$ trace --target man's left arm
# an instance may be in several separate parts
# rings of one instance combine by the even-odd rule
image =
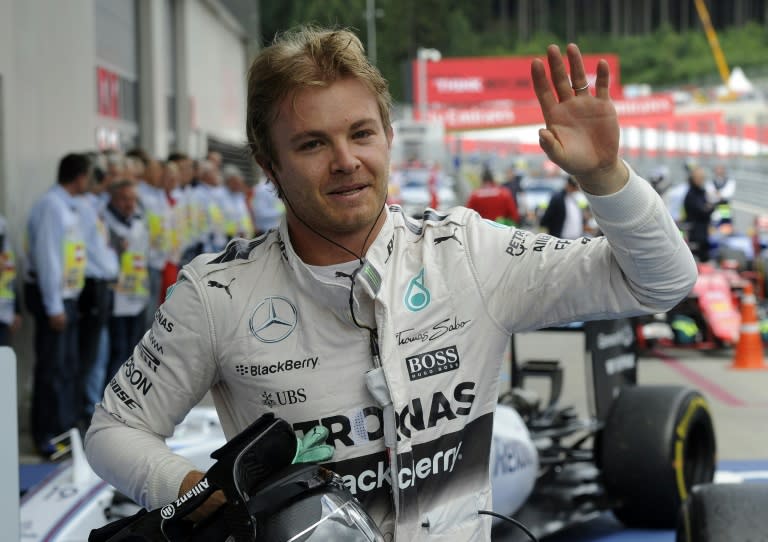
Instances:
[[[629,287],[638,301],[649,306],[674,306],[693,286],[697,275],[695,261],[678,228],[667,211],[663,201],[648,183],[627,166],[628,181],[617,193],[601,196],[586,194],[592,213],[610,245],[612,254],[625,277]]]
[[[658,195],[635,175],[619,157],[619,123],[609,92],[610,73],[607,62],[601,59],[598,63],[593,95],[578,46],[569,43],[566,50],[570,70],[566,70],[562,54],[557,46],[551,45],[547,50],[551,84],[541,59],[534,59],[531,68],[532,79],[546,125],[539,131],[541,147],[552,160],[577,180],[590,202],[595,218],[609,241],[615,257],[633,289],[641,286],[655,292],[662,284],[679,283],[681,292],[688,286],[692,287],[696,274],[695,263]]]
[[[548,73],[542,59],[534,59],[531,66],[532,81],[546,125],[539,130],[539,142],[549,159],[575,178],[588,198],[595,218],[606,237],[593,240],[569,241],[523,232],[482,236],[476,234],[475,241],[489,253],[499,250],[507,255],[493,266],[479,265],[479,290],[506,293],[485,298],[489,311],[497,317],[501,326],[513,332],[580,320],[600,319],[668,310],[689,292],[696,280],[695,262],[659,196],[619,158],[619,128],[617,115],[609,94],[609,66],[604,60],[599,61],[593,90],[586,75],[581,55],[576,44],[569,44],[566,51],[570,70],[566,69],[559,47],[552,45],[547,48]]]

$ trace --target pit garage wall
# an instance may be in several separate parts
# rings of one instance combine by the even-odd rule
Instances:
[[[2,122],[0,129],[0,167],[2,174],[0,209],[8,218],[13,237],[20,241],[18,234],[33,200],[55,181],[57,161],[66,151],[93,149],[95,107],[93,6],[91,1],[83,0],[60,2],[40,0],[0,0],[0,73],[3,89],[0,111]]]
[[[205,153],[207,136],[212,136],[236,144],[244,142],[246,47],[246,38],[242,26],[218,0],[139,0],[140,96],[144,105],[140,107],[140,143],[158,157],[166,156],[170,150],[182,150],[199,157]],[[169,126],[167,91],[173,84],[176,101],[175,126]],[[175,59],[165,49],[170,46],[166,21],[167,16],[173,17],[175,30]],[[175,132],[176,143],[169,142],[169,132]]]
[[[185,4],[185,36],[187,56],[187,80],[190,105],[190,139],[189,150],[194,154],[203,154],[207,135],[236,145],[245,142],[246,76],[248,62],[246,56],[246,45],[242,28],[238,22],[216,2],[201,0]]]
[[[21,232],[29,209],[36,198],[54,183],[58,161],[66,152],[96,149],[97,106],[96,85],[95,0],[68,0],[64,2],[44,0],[0,0],[0,212],[5,215],[18,252],[21,248]],[[179,38],[176,49],[178,147],[195,155],[205,152],[205,141],[209,135],[236,144],[244,142],[246,43],[242,27],[217,0],[175,0]],[[142,57],[155,59],[150,65],[146,61],[139,74],[143,106],[140,120],[141,144],[157,156],[165,156],[169,150],[165,83],[168,68],[165,61],[161,2],[140,0],[140,37],[153,44],[153,51],[143,51]]]

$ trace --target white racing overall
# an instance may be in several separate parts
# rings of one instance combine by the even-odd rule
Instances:
[[[488,463],[501,362],[510,334],[573,321],[618,317],[668,310],[690,291],[696,277],[695,263],[661,200],[648,183],[631,172],[630,182],[616,195],[587,197],[605,237],[567,241],[487,222],[466,208],[426,213],[424,221],[406,218],[397,206],[387,208],[388,217],[357,274],[351,303],[357,323],[377,330],[382,368],[394,408],[396,473],[385,454],[382,410],[365,386],[365,374],[373,368],[369,331],[354,324],[350,309],[351,263],[318,272],[304,264],[292,249],[285,225],[251,241],[233,241],[221,255],[202,255],[183,269],[171,295],[156,313],[154,325],[108,387],[87,436],[87,454],[97,473],[145,506],[153,509],[175,499],[182,479],[194,466],[167,450],[163,440],[210,389],[226,435],[231,438],[266,411],[288,420],[300,434],[318,423],[328,427],[335,454],[330,467],[338,472],[383,530],[398,541],[489,541],[491,520],[477,511],[492,508]],[[398,488],[396,515],[391,488]]]

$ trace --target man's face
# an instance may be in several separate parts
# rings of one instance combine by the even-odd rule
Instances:
[[[220,169],[222,164],[222,157],[220,153],[216,151],[212,151],[208,153],[208,159],[213,165],[216,170]]]
[[[283,100],[278,108],[276,121],[270,130],[280,165],[268,164],[273,170],[270,174],[283,191],[289,224],[298,225],[296,215],[315,230],[329,237],[354,235],[368,232],[379,215],[386,198],[392,131],[384,129],[375,96],[357,79],[348,78],[337,81],[327,87],[303,89]]]
[[[136,190],[133,186],[127,186],[118,190],[113,194],[111,204],[124,218],[129,218],[136,212],[138,196]]]
[[[189,183],[195,175],[193,163],[192,159],[185,159],[178,161],[179,173],[179,180],[182,185],[185,185]]]
[[[88,190],[91,183],[92,172],[89,171],[78,176],[72,186],[74,186],[74,193],[80,195],[85,194]]]
[[[240,193],[245,192],[246,187],[243,178],[237,175],[231,175],[226,178],[225,183],[228,189],[232,192]]]
[[[161,179],[161,187],[168,192],[170,192],[179,186],[179,176],[177,167],[173,164],[167,164],[162,173]]]
[[[220,184],[219,180],[219,176],[216,170],[212,167],[204,170],[201,174],[201,181],[205,184],[211,186],[217,186]]]
[[[700,168],[696,168],[692,173],[692,177],[693,181],[696,186],[703,187],[705,183],[706,179],[706,172]]]
[[[146,183],[152,186],[156,187],[160,187],[162,175],[162,167],[160,163],[155,160],[151,160],[147,165],[146,169],[144,173],[144,179]]]

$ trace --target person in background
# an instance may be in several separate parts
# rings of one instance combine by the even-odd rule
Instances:
[[[254,185],[250,205],[254,220],[255,234],[259,235],[277,227],[285,211],[282,200],[278,196],[275,187],[264,176]]]
[[[663,198],[665,193],[668,191],[671,186],[670,171],[668,166],[664,165],[658,165],[653,171],[649,178],[649,181],[658,194]]]
[[[78,298],[79,320],[79,340],[80,362],[77,383],[80,408],[77,421],[78,426],[83,433],[90,422],[94,407],[103,392],[103,385],[108,362],[109,336],[108,324],[112,309],[112,287],[118,276],[118,266],[117,255],[108,242],[108,234],[102,216],[106,203],[101,196],[105,193],[104,184],[116,182],[107,175],[100,179],[92,178],[87,193],[77,197],[78,210],[85,237],[86,261],[84,287]]]
[[[532,81],[547,126],[538,130],[541,149],[583,187],[605,236],[578,243],[492,223],[461,205],[414,220],[386,204],[393,136],[389,85],[368,58],[359,38],[350,30],[306,27],[280,34],[272,45],[260,50],[249,71],[246,128],[250,152],[285,201],[286,213],[278,228],[254,240],[234,239],[221,254],[203,254],[183,268],[176,284],[135,353],[150,351],[157,360],[157,371],[143,371],[147,386],[134,387],[129,357],[97,409],[84,444],[94,472],[150,510],[201,490],[204,472],[168,448],[166,440],[191,409],[210,391],[227,438],[233,438],[264,413],[283,418],[300,436],[318,434],[329,439],[314,458],[355,486],[356,497],[388,540],[485,542],[491,539],[492,519],[477,512],[491,508],[490,457],[501,366],[511,333],[570,322],[666,311],[676,305],[696,283],[696,266],[656,192],[619,157],[619,123],[609,95],[609,66],[599,61],[593,96],[578,47],[567,46],[568,70],[558,47],[547,47],[548,71],[539,57],[531,62]],[[221,505],[225,498],[217,491],[195,512],[198,519]],[[537,476],[534,460],[526,474]],[[437,370],[433,359],[446,360]],[[535,454],[533,441],[524,448]]]
[[[163,268],[159,293],[158,306],[164,302],[167,289],[175,282],[177,276],[182,254],[182,246],[184,242],[184,237],[187,233],[185,201],[182,196],[181,185],[181,172],[177,161],[168,160],[162,164],[162,170],[160,186],[165,196],[168,207],[167,225],[168,229],[167,237],[168,247],[165,264]]]
[[[685,229],[690,248],[696,258],[703,263],[709,261],[709,231],[714,207],[708,199],[706,189],[706,173],[703,168],[696,166],[691,168],[688,180],[689,188],[683,203],[685,218]]]
[[[76,197],[86,192],[91,176],[91,160],[84,154],[71,153],[61,158],[58,168],[57,183],[33,204],[28,216],[25,291],[25,302],[35,322],[34,348],[35,360],[31,415],[33,439],[40,454],[48,458],[57,458],[62,450],[52,439],[63,432],[75,427],[82,402],[77,381],[80,370],[78,311],[78,298],[84,286],[87,261],[86,234],[82,225]]]
[[[225,231],[228,241],[236,237],[251,238],[254,234],[254,228],[251,216],[246,200],[246,185],[239,167],[227,163],[222,170],[225,190],[222,199],[222,212],[224,217]]]
[[[126,177],[126,158],[120,151],[111,150],[103,153],[105,157],[106,167],[104,179],[99,185],[100,190],[96,192],[105,205],[109,197],[108,189],[111,184],[117,180]]]
[[[710,195],[710,200],[715,203],[718,202],[730,202],[734,197],[736,189],[736,180],[728,174],[724,164],[717,164],[713,170],[713,175],[711,182],[707,183],[707,189]]]
[[[506,171],[506,176],[502,186],[508,190],[514,198],[519,210],[522,205],[520,195],[524,190],[522,185],[525,174],[526,165],[524,160],[521,159],[516,161],[514,165],[509,166]]]
[[[712,204],[714,208],[711,219],[715,226],[719,226],[723,224],[731,224],[733,220],[732,214],[731,203],[736,191],[736,182],[734,178],[728,175],[724,164],[719,164],[714,167],[712,179],[705,185],[708,201]]]
[[[217,252],[223,249],[227,242],[225,230],[225,221],[222,208],[226,190],[222,185],[219,170],[213,161],[203,161],[200,165],[200,177],[201,183],[198,187],[197,195],[201,206],[201,212],[204,217],[204,225],[201,229],[203,238],[203,251],[208,253]]]
[[[519,223],[520,219],[516,202],[510,191],[502,186],[497,185],[492,173],[489,169],[485,168],[482,173],[481,180],[481,186],[472,191],[466,203],[466,207],[477,211],[483,218],[509,225],[515,225]]]
[[[114,182],[110,188],[110,199],[104,215],[109,234],[109,245],[116,252],[119,263],[119,272],[114,291],[114,300],[109,323],[111,341],[109,363],[106,373],[106,382],[110,383],[122,363],[129,358],[133,347],[146,329],[144,318],[145,309],[150,300],[148,265],[149,247],[149,235],[145,223],[137,213],[138,207],[138,198],[137,189],[133,181],[124,179]]]
[[[143,177],[143,162],[134,156],[124,156],[124,166],[122,178],[138,182],[139,179]],[[104,195],[105,203],[109,198],[109,193],[107,189]]]
[[[136,149],[128,152],[142,161],[144,168],[143,178],[140,178],[137,184],[140,211],[148,229],[150,246],[148,259],[149,285],[149,300],[146,306],[145,317],[145,326],[150,326],[154,316],[154,312],[160,302],[160,293],[162,286],[162,279],[170,248],[171,216],[171,207],[162,184],[163,168],[161,164],[142,149]]]
[[[670,187],[664,193],[662,197],[674,221],[679,225],[681,229],[684,227],[685,218],[684,211],[684,200],[689,188],[688,179],[690,175],[690,165],[686,164],[684,168],[684,180],[680,182],[676,181],[677,176],[673,176]]]
[[[179,267],[187,263],[202,252],[202,245],[200,228],[202,223],[201,212],[201,198],[197,197],[199,190],[199,184],[198,173],[199,165],[198,161],[191,159],[186,153],[178,152],[170,153],[168,160],[176,164],[179,172],[179,181],[177,189],[172,194],[175,203],[173,207],[173,221],[178,231],[179,239]],[[163,297],[166,292],[162,292]]]
[[[221,153],[217,151],[209,151],[206,155],[206,159],[211,165],[213,169],[217,176],[221,175],[223,163],[223,158]]]
[[[0,346],[10,346],[11,336],[19,330],[22,324],[22,317],[18,287],[16,259],[8,233],[6,219],[0,214]]]
[[[582,236],[585,230],[585,214],[577,197],[580,190],[578,182],[573,176],[568,176],[563,190],[553,194],[540,222],[541,227],[545,229],[550,235],[565,239],[576,239]]]

